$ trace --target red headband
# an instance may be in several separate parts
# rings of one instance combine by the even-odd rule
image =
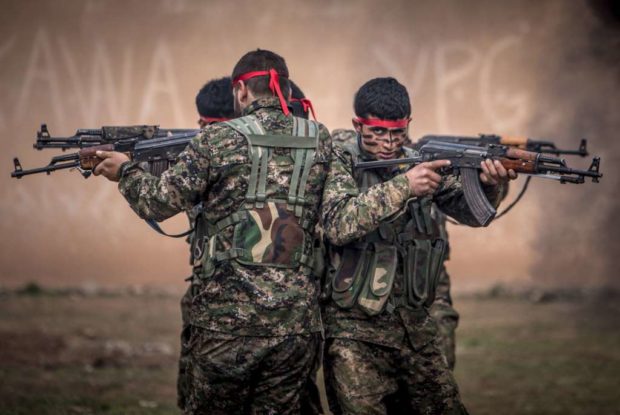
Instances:
[[[289,114],[287,103],[283,96],[282,92],[280,88],[279,79],[279,75],[276,70],[272,68],[267,71],[256,71],[250,72],[240,75],[233,79],[233,85],[240,81],[245,81],[252,78],[260,76],[270,75],[269,87],[273,94],[278,96],[284,114],[288,116]]]
[[[214,117],[200,116],[200,120],[208,124],[213,123],[215,123],[229,121],[231,118],[222,117],[218,118],[219,117]]]
[[[308,108],[311,112],[314,119],[315,120],[317,120],[313,106],[310,100],[305,98],[298,99],[296,98],[291,98],[290,101],[293,102],[300,102],[302,105],[304,113],[308,113]]]
[[[357,116],[356,120],[361,123],[365,125],[372,126],[387,128],[406,128],[411,120],[410,118],[395,120],[370,119],[361,118]]]

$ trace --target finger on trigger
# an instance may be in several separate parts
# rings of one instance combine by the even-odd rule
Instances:
[[[435,170],[440,168],[449,166],[451,164],[450,160],[435,160],[427,163],[427,167],[430,169]]]

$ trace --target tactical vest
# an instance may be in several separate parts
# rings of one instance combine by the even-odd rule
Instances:
[[[300,268],[305,273],[309,273],[312,265],[312,238],[314,223],[308,216],[306,205],[307,182],[312,168],[317,162],[316,154],[319,146],[319,123],[293,116],[293,135],[268,135],[256,117],[250,115],[224,123],[246,137],[251,165],[247,191],[243,202],[238,210],[216,222],[208,221],[203,211],[196,219],[196,236],[192,247],[194,267],[200,268],[199,276],[208,277],[212,275],[217,264],[226,261],[232,261],[247,266],[285,268],[289,269]],[[275,159],[278,167],[293,171],[288,180],[282,181],[282,177],[274,184],[268,183],[269,163]],[[283,198],[269,198],[267,194],[273,194],[273,186],[282,186],[283,182],[288,184],[288,194]],[[234,226],[232,240],[222,241],[224,237],[222,231]],[[223,251],[220,246],[231,246]]]
[[[343,247],[329,246],[330,269],[328,281],[331,297],[338,306],[345,309],[359,306],[367,315],[376,315],[387,309],[390,313],[397,306],[410,306],[415,308],[428,307],[433,303],[439,275],[445,252],[446,242],[441,236],[438,228],[431,215],[432,197],[409,199],[404,210],[381,222],[379,228],[353,243]],[[361,193],[376,184],[384,182],[376,171],[368,170],[359,173],[354,170],[354,176]],[[344,145],[345,152],[350,154],[355,164],[363,159],[357,143]],[[396,273],[399,269],[403,276],[402,294],[396,298],[391,294]],[[407,157],[412,156],[412,150],[404,148]]]

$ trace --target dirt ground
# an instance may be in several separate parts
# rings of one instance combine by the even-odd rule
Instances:
[[[0,295],[0,414],[178,414],[175,403],[176,362],[180,317],[177,297],[169,295],[104,295]],[[456,299],[462,320],[459,328],[456,374],[465,402],[471,414],[620,414],[620,305],[617,300],[567,300],[535,303],[529,300],[467,297]]]

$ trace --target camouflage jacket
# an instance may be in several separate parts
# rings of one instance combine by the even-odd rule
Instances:
[[[382,176],[383,183],[373,186],[362,194],[353,175],[353,159],[339,147],[334,147],[334,154],[325,186],[321,213],[322,225],[328,242],[338,246],[352,243],[378,228],[380,223],[388,218],[397,226],[405,226],[405,219],[401,217],[392,221],[393,217],[402,209],[411,195],[406,177],[400,173],[387,173]],[[424,308],[416,310],[407,306],[398,307],[392,313],[385,311],[378,315],[371,317],[355,307],[347,310],[338,308],[331,300],[326,306],[324,316],[327,337],[351,338],[392,347],[400,347],[409,342],[415,347],[424,345],[436,335],[436,326]],[[478,226],[466,203],[460,179],[453,175],[444,175],[440,186],[433,196],[434,202],[445,213],[465,224]],[[392,295],[397,298],[403,291],[403,265],[399,258]],[[500,187],[482,186],[487,196],[493,204],[498,205]]]
[[[318,302],[318,282],[296,269],[290,269],[246,266],[231,260],[218,263],[212,276],[199,275],[197,293],[193,300],[190,315],[191,323],[215,332],[229,335],[264,336],[303,334],[321,330]],[[188,211],[201,201],[204,206],[204,214],[209,221],[215,222],[230,215],[243,205],[250,175],[250,165],[248,143],[244,137],[225,123],[206,126],[179,156],[177,163],[158,178],[144,172],[138,165],[130,164],[122,169],[119,189],[139,217],[161,221],[183,210]],[[316,222],[320,200],[331,152],[331,138],[327,129],[320,124],[319,133],[319,145],[307,184],[305,210],[311,222]],[[277,98],[265,98],[256,101],[246,108],[244,115],[253,114],[268,134],[292,135],[293,117],[287,117],[282,112]],[[272,192],[269,197],[286,197],[289,185],[290,172],[279,171],[275,160],[270,159],[267,180],[267,191]],[[229,227],[221,231],[225,240],[231,240],[233,229]]]

